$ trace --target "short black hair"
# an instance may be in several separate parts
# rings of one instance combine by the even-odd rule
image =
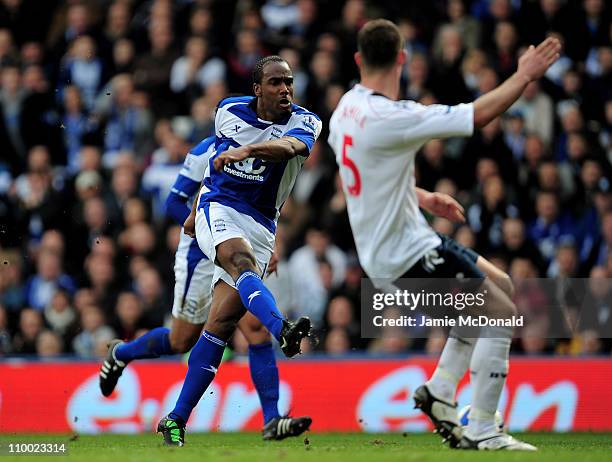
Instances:
[[[252,73],[252,77],[253,83],[260,84],[262,80],[263,76],[263,70],[266,64],[273,62],[286,63],[288,62],[281,57],[277,55],[271,55],[260,59],[255,65]]]
[[[358,49],[361,54],[364,65],[369,68],[382,69],[386,69],[392,66],[395,62],[398,53],[403,46],[403,39],[399,29],[393,22],[385,19],[376,19],[366,23],[358,33]]]

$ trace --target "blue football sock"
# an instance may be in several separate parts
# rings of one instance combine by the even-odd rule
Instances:
[[[271,342],[249,346],[249,362],[251,377],[256,389],[261,403],[263,414],[265,424],[274,418],[279,417],[278,407],[279,393],[279,374],[276,362],[275,354]]]
[[[171,348],[169,338],[170,329],[164,327],[160,327],[152,330],[140,337],[130,342],[118,345],[114,352],[115,359],[127,363],[135,359],[140,359],[157,358],[161,356],[174,354]]]
[[[191,413],[210,384],[213,380],[222,358],[226,343],[211,333],[204,331],[204,332],[192,350],[188,362],[188,371],[175,407],[170,415],[173,418],[180,417],[186,424]]]
[[[236,287],[243,303],[246,308],[257,317],[260,321],[277,340],[280,340],[280,334],[283,326],[282,322],[284,317],[279,310],[272,294],[263,283],[260,276],[252,271],[245,271],[240,275],[236,281]]]

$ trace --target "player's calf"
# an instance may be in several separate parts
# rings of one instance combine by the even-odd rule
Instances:
[[[174,317],[172,321],[172,324],[169,336],[170,346],[173,352],[177,354],[182,354],[191,350],[198,340],[203,328],[203,324],[193,324],[181,319]]]

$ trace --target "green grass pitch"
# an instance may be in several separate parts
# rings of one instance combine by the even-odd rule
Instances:
[[[429,434],[333,434],[308,434],[278,442],[264,442],[257,433],[225,433],[191,434],[187,433],[186,446],[182,448],[162,447],[160,436],[152,434],[140,435],[107,435],[71,437],[66,436],[24,435],[0,435],[0,447],[5,448],[8,442],[56,441],[68,443],[68,456],[53,457],[49,460],[70,460],[88,462],[108,461],[117,462],[137,461],[152,462],[193,461],[236,462],[268,462],[272,461],[289,462],[385,462],[389,461],[416,462],[455,462],[479,460],[494,461],[583,462],[612,460],[612,433],[567,433],[563,434],[533,433],[518,436],[541,448],[538,453],[517,453],[503,452],[477,453],[470,451],[451,450],[441,445],[439,437]],[[40,461],[41,457],[20,456],[16,458],[1,454],[0,460],[13,459],[17,461],[34,460]]]

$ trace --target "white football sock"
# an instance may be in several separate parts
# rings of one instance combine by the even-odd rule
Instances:
[[[468,368],[477,338],[462,338],[458,336],[455,329],[451,329],[449,336],[435,370],[427,385],[430,390],[436,397],[450,402],[454,402],[457,385],[464,375]]]
[[[470,365],[472,388],[472,401],[468,418],[469,422],[467,432],[467,436],[472,439],[478,439],[496,432],[495,415],[509,368],[509,354],[512,337],[512,329],[501,327],[486,327],[481,331],[481,336],[476,343]]]

